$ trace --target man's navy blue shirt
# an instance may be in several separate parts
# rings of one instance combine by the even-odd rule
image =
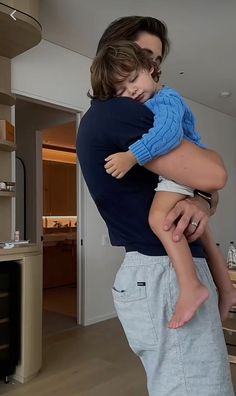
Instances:
[[[156,256],[166,255],[164,248],[159,240],[151,230],[148,223],[148,214],[155,193],[154,189],[158,181],[158,176],[142,167],[136,164],[122,179],[117,179],[107,174],[104,168],[105,158],[111,154],[122,151],[127,151],[129,146],[142,136],[153,124],[153,114],[147,107],[131,99],[122,97],[103,101],[93,100],[91,106],[82,119],[79,128],[77,140],[77,153],[83,175],[91,195],[98,209],[108,228],[111,244],[115,246],[124,246],[127,251],[137,251],[145,255]],[[190,245],[191,250],[194,257],[203,257],[201,244],[197,241]]]

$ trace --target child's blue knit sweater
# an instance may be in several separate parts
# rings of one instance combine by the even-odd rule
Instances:
[[[164,87],[144,104],[154,113],[154,123],[152,128],[137,141],[129,147],[140,165],[143,165],[155,158],[168,153],[179,145],[184,138],[196,144],[201,147],[205,147],[201,142],[201,138],[195,127],[195,118],[189,106],[184,101],[182,97],[174,90],[168,87]]]

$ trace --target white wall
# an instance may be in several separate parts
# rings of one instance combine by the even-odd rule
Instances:
[[[38,46],[17,57],[12,60],[12,91],[17,94],[47,102],[54,103],[83,112],[89,107],[89,100],[87,96],[87,92],[90,86],[89,77],[89,71],[91,60],[78,54],[43,40]],[[88,324],[114,316],[114,308],[111,295],[111,288],[113,280],[124,254],[122,248],[112,248],[108,246],[102,246],[102,236],[107,233],[106,228],[98,213],[94,204],[89,196],[87,188],[83,185],[82,192],[82,198],[84,202],[83,213],[79,215],[84,219],[84,227],[80,231],[83,241],[82,256],[85,262],[85,267],[80,275],[84,277],[83,297],[84,311],[82,315],[84,324]],[[27,152],[34,169],[35,138],[30,139],[27,136]],[[33,134],[35,125],[31,118],[31,110],[24,114],[26,124],[28,123]],[[21,135],[24,135],[24,128],[21,128]],[[27,127],[25,135],[29,133]]]
[[[42,41],[40,45],[12,60],[12,92],[53,103],[58,103],[65,106],[84,111],[89,107],[89,101],[86,95],[89,87],[89,68],[92,60],[48,42]],[[84,281],[83,305],[84,303],[83,323],[88,324],[110,317],[114,314],[114,310],[110,291],[115,274],[123,257],[123,249],[106,246],[102,246],[102,236],[106,234],[106,228],[99,216],[96,208],[89,195],[86,187],[82,185],[81,195],[84,201],[82,217],[84,221],[80,230],[83,241],[82,256],[86,264],[81,275]],[[218,213],[213,222],[213,226],[217,240],[225,247],[229,240],[236,238],[234,198],[235,192],[234,176],[236,169],[236,161],[234,152],[236,139],[236,119],[225,115],[190,101],[192,107],[198,118],[198,124],[205,142],[216,149],[224,156],[230,175],[230,180],[226,189],[222,194],[222,200]]]
[[[89,68],[91,63],[90,59],[71,51],[43,40],[42,40],[39,45],[20,55],[12,60],[12,91],[22,95],[34,97],[40,100],[50,101],[52,103],[58,102],[66,107],[73,108],[83,111],[89,107],[89,99],[86,95],[89,87]]]
[[[224,114],[192,101],[188,100],[188,102],[194,112],[197,119],[197,127],[203,138],[203,142],[209,147],[217,151],[223,157],[228,173],[228,181],[225,188],[220,193],[220,201],[217,209],[217,213],[212,217],[211,222],[212,229],[213,229],[216,241],[220,243],[221,249],[226,257],[228,247],[231,240],[236,243],[236,207],[235,203],[236,191],[236,157],[235,153],[236,149],[236,118]]]

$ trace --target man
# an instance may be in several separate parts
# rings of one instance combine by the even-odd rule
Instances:
[[[81,120],[77,143],[77,150],[83,175],[99,211],[107,225],[112,245],[125,247],[126,253],[125,259],[117,274],[113,289],[114,302],[130,346],[141,359],[147,375],[148,391],[151,396],[200,396],[232,396],[233,392],[229,374],[227,354],[218,313],[216,292],[204,256],[201,244],[197,239],[202,233],[208,221],[209,209],[208,201],[214,213],[215,206],[208,194],[179,202],[167,217],[165,225],[168,229],[178,221],[172,238],[178,242],[183,232],[189,237],[191,251],[195,262],[198,275],[210,291],[211,297],[189,324],[178,330],[167,329],[167,323],[172,315],[178,296],[178,286],[174,270],[162,245],[150,229],[148,223],[148,215],[157,181],[155,172],[175,181],[205,191],[213,191],[223,187],[226,177],[225,169],[220,158],[214,152],[201,149],[186,140],[174,151],[149,163],[146,168],[137,165],[121,180],[112,177],[104,171],[105,158],[118,151],[124,151],[146,131],[153,125],[153,114],[144,106],[131,99],[122,97],[103,101],[93,100],[90,108]],[[99,43],[98,50],[105,44],[117,40],[124,39],[134,41],[151,53],[154,59],[163,59],[168,52],[169,46],[166,27],[163,22],[151,17],[126,17],[115,21],[106,29]],[[213,200],[218,198],[216,193]]]

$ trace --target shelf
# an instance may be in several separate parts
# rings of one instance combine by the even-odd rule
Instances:
[[[14,105],[16,101],[16,97],[8,91],[2,88],[0,88],[0,104],[2,104],[8,106],[12,106]],[[0,49],[0,53],[1,55],[1,51]]]
[[[6,151],[11,152],[16,150],[16,145],[11,142],[7,141],[3,140],[5,141],[1,141],[0,139],[0,151]]]
[[[14,9],[5,5],[0,2],[0,56],[8,58],[13,58],[18,55],[37,45],[41,41],[42,31],[41,26],[38,21],[29,15],[20,11],[16,10],[14,16],[16,19],[15,21],[10,15]]]
[[[227,319],[223,322],[223,329],[231,335],[234,333],[236,333],[236,322],[235,318],[233,319],[234,318],[229,319],[231,318]]]
[[[228,355],[229,360],[229,364],[230,363],[236,364],[236,356],[230,355]]]
[[[0,191],[0,197],[15,197],[15,192],[4,191]]]

